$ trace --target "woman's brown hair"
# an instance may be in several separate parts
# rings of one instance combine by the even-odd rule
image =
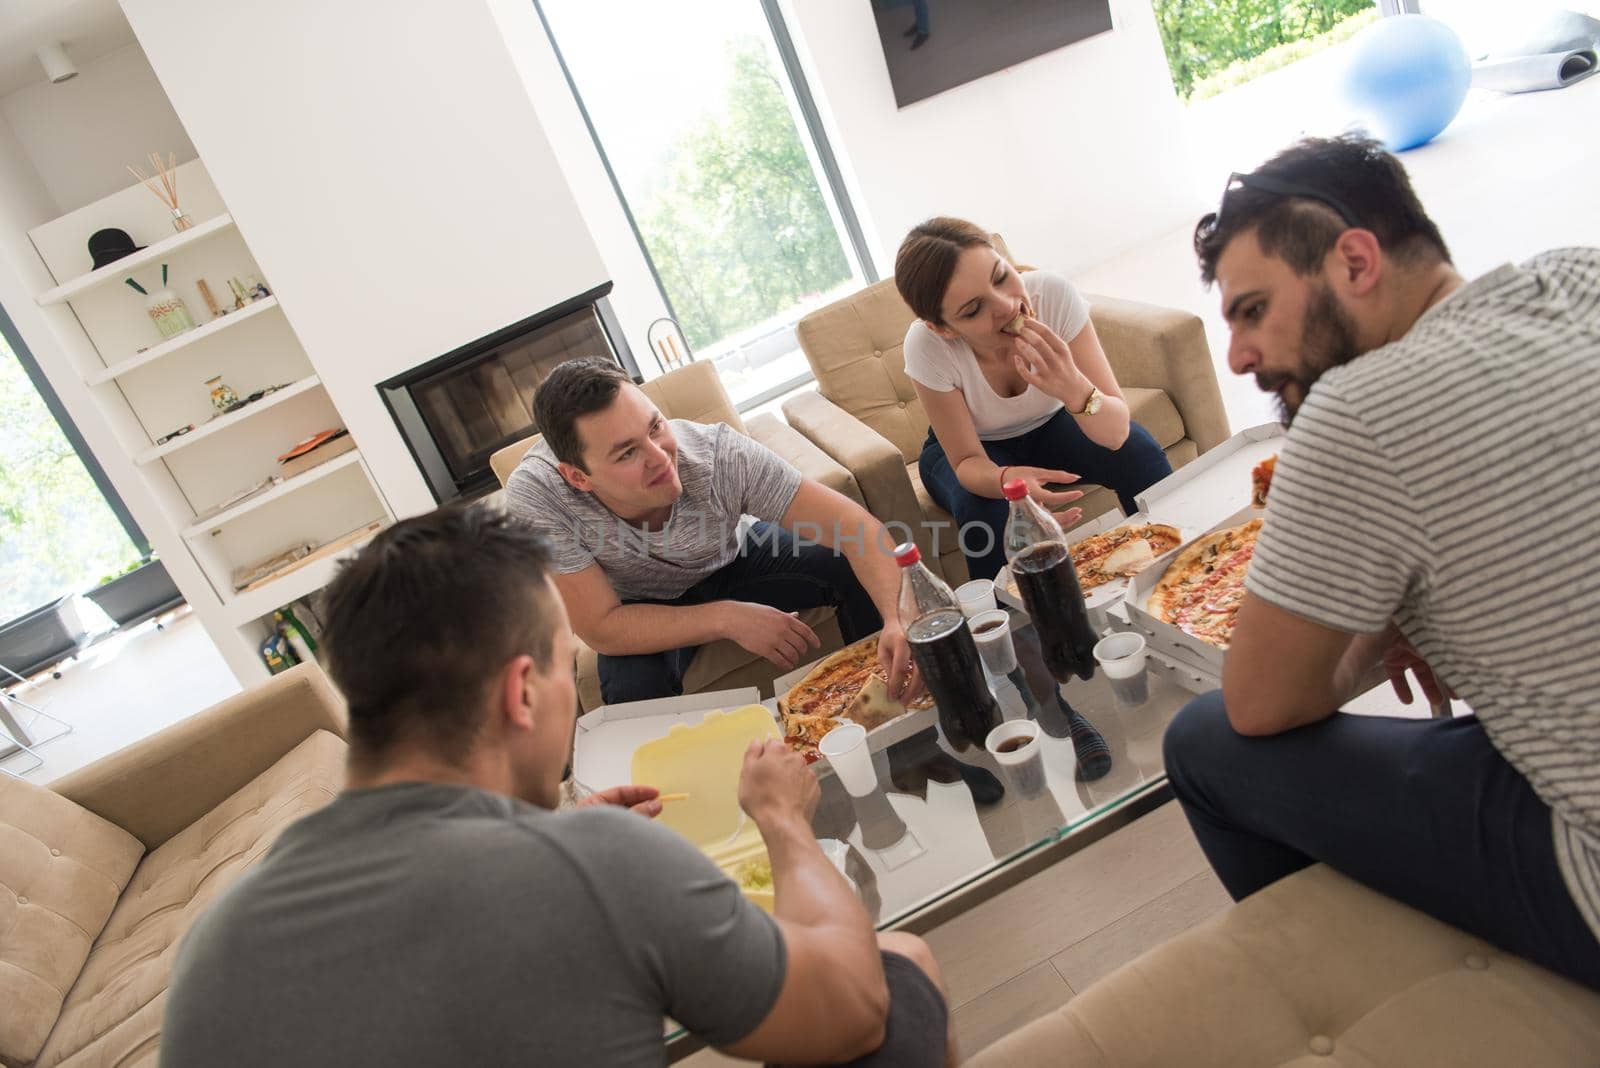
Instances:
[[[976,247],[993,247],[989,234],[971,222],[953,217],[935,217],[920,223],[909,232],[898,250],[895,266],[895,281],[898,292],[919,318],[931,323],[942,323],[942,302],[954,271],[957,260],[963,251]]]

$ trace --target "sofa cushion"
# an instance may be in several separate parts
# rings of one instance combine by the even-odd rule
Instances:
[[[22,1064],[34,1060],[56,1023],[67,994],[80,974],[95,939],[105,927],[145,848],[133,835],[47,788],[0,774],[0,1007],[0,1062]]]
[[[154,1063],[166,989],[178,943],[196,917],[267,850],[286,825],[329,802],[343,786],[346,742],[326,730],[318,730],[220,805],[154,850],[139,864],[92,950],[38,1059],[36,1068],[71,1062],[113,1064]]]
[[[1201,925],[1138,958],[1073,998],[1065,1007],[1003,1039],[968,1062],[975,1068],[1019,1064],[1081,1068],[1180,1064],[1192,1068],[1282,1065],[1363,1068],[1513,1064],[1521,1068],[1591,1068],[1600,1045],[1600,994],[1579,986],[1317,865],[1281,880]]]

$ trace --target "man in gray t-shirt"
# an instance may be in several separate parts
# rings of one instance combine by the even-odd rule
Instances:
[[[797,614],[804,609],[833,606],[846,643],[882,630],[880,665],[896,696],[909,699],[917,685],[896,608],[900,581],[887,530],[858,504],[808,478],[776,454],[725,424],[666,419],[617,366],[601,359],[577,359],[561,365],[539,386],[534,415],[543,435],[506,482],[507,507],[547,535],[555,547],[555,578],[578,636],[597,652],[602,697],[612,703],[679,694],[688,664],[700,645],[727,638],[787,671],[808,659],[820,641]],[[746,515],[758,521],[746,532],[742,520]]]
[[[1465,281],[1395,158],[1365,139],[1303,141],[1234,183],[1195,233],[1204,276],[1217,280],[1232,333],[1229,364],[1278,395],[1290,424],[1223,671],[1222,691],[1188,705],[1166,734],[1167,767],[1176,793],[1220,879],[1237,898],[1316,860],[1510,951],[1600,989],[1600,581],[1586,535],[1600,522],[1600,485],[1592,455],[1600,418],[1600,250],[1561,248]],[[1435,719],[1345,715],[1334,711],[1383,666],[1408,704],[1410,670],[1439,709]],[[1467,700],[1476,715],[1449,717],[1451,692]]]
[[[803,761],[776,741],[753,746],[744,759],[739,798],[768,845],[778,902],[772,917],[757,909],[698,849],[649,819],[662,808],[655,789],[638,785],[607,790],[575,812],[553,812],[574,726],[573,639],[549,576],[549,546],[518,520],[481,507],[447,509],[401,522],[380,535],[336,578],[326,594],[325,659],[349,706],[349,786],[333,803],[287,827],[265,857],[197,921],[179,949],[165,1008],[160,1060],[168,1066],[435,1064],[664,1065],[663,1018],[670,1016],[707,1042],[739,1056],[790,1062],[937,1066],[947,1055],[948,1013],[927,946],[907,935],[875,936],[867,913],[810,834],[819,787]]]

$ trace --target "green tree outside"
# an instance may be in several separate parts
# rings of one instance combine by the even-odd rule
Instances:
[[[119,572],[138,558],[138,552],[42,400],[14,353],[0,340],[0,486],[0,624],[42,606],[67,593],[93,588],[105,574]]]
[[[701,348],[770,318],[812,294],[824,292],[847,281],[852,275],[778,80],[759,41],[743,37],[731,43],[727,57],[731,73],[725,111],[704,116],[680,138],[667,155],[660,182],[639,207],[640,230],[690,344]]]
[[[1375,10],[1374,0],[1153,0],[1153,7],[1177,95],[1188,101],[1203,83],[1236,64],[1245,64],[1268,51],[1299,41],[1321,37],[1352,16]]]

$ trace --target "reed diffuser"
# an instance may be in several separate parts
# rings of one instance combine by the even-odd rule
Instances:
[[[153,171],[152,176],[147,176],[137,167],[130,165],[126,168],[170,210],[174,229],[181,232],[193,227],[193,220],[179,206],[178,198],[175,154],[170,153],[164,162],[159,153],[153,152],[148,155]]]

